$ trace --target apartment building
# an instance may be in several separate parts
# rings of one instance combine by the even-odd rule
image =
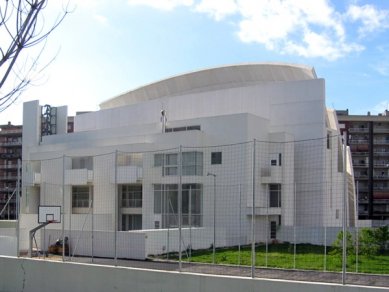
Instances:
[[[21,170],[22,146],[22,125],[13,125],[9,122],[8,124],[0,125],[0,213],[0,220],[12,220],[16,218],[17,187],[18,175],[18,160],[20,161],[19,168],[19,173]]]
[[[50,108],[51,115],[46,115],[47,128],[56,130],[47,136],[42,130],[41,116],[42,108],[37,100],[24,103],[23,154],[23,190],[21,214],[21,230],[28,231],[37,226],[38,206],[47,205],[62,206],[64,229],[72,245],[78,244],[77,253],[90,256],[90,248],[79,233],[92,228],[99,231],[94,234],[94,253],[98,256],[112,256],[112,251],[117,249],[118,257],[144,258],[148,255],[177,250],[178,240],[169,240],[173,234],[178,234],[177,227],[183,225],[182,241],[197,249],[251,243],[252,216],[255,216],[256,242],[271,240],[293,241],[293,226],[300,226],[302,231],[297,238],[299,242],[323,243],[323,237],[317,230],[334,227],[334,232],[327,232],[327,242],[331,242],[342,223],[344,174],[354,182],[349,167],[343,165],[343,154],[335,112],[325,108],[325,79],[318,78],[312,67],[279,63],[254,63],[213,68],[184,74],[146,85],[103,102],[99,111],[74,116],[74,133],[67,133],[67,106]],[[347,199],[347,224],[354,225],[354,191],[352,182]],[[46,237],[57,238],[62,229],[60,223],[46,226]],[[21,248],[28,246],[27,236],[21,235]],[[104,238],[118,231],[118,240],[114,241]]]
[[[384,220],[389,219],[389,111],[374,116],[369,113],[366,115],[350,115],[348,110],[337,110],[337,116],[340,126],[341,132],[346,134],[348,144],[351,150],[355,181],[357,187],[358,197],[358,209],[359,219]]]

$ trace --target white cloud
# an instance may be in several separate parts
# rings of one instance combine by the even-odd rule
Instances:
[[[341,15],[325,0],[312,1],[308,0],[301,0],[297,1],[293,0],[268,0],[264,1],[246,0],[241,0],[239,3],[239,8],[242,18],[239,27],[238,35],[243,42],[254,42],[262,44],[269,50],[277,50],[282,53],[291,54],[295,54],[306,57],[321,57],[330,60],[335,60],[350,52],[363,50],[362,46],[355,44],[348,44],[345,40],[345,29],[341,19]]]
[[[202,0],[151,0],[127,0],[132,5],[145,5],[164,10],[170,10],[178,6],[186,6],[198,13],[205,13],[215,20],[219,21],[233,15],[238,16],[233,19],[237,24],[238,29],[237,34],[242,42],[262,44],[266,49],[286,54],[291,54],[309,58],[318,57],[333,61],[352,53],[364,50],[364,46],[360,43],[349,41],[347,37],[348,30],[357,29],[361,37],[376,30],[389,28],[389,10],[380,10],[371,5],[350,5],[345,12],[337,11],[335,6],[328,0]],[[346,26],[351,22],[358,26]]]
[[[385,110],[389,110],[389,101],[387,100],[383,100],[385,101],[382,101],[374,106],[371,110],[372,115],[373,114],[376,114],[385,112]]]
[[[389,28],[389,10],[377,10],[374,6],[370,5],[365,5],[361,6],[351,5],[348,9],[346,13],[346,17],[353,21],[360,21],[363,25],[357,30],[362,37],[369,33],[379,30]]]
[[[311,31],[304,34],[303,44],[298,44],[292,41],[285,43],[284,53],[295,54],[309,58],[314,57],[322,57],[332,61],[342,57],[347,54],[354,51],[360,51],[364,49],[363,47],[357,44],[349,44],[342,42],[338,43],[333,41],[329,36],[323,34],[319,34]]]
[[[235,0],[203,0],[198,4],[196,5],[195,10],[195,11],[209,14],[209,15],[217,21],[219,21],[229,15],[236,14],[234,13],[238,12],[238,8],[237,4]]]
[[[179,6],[192,6],[194,2],[193,0],[128,0],[129,5],[140,5],[149,6],[156,9],[160,10],[169,11]]]
[[[389,76],[389,62],[384,61],[380,63],[375,65],[374,67],[373,65],[374,70],[375,70],[380,74],[384,76]]]

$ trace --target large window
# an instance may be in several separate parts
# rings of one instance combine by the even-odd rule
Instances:
[[[182,165],[182,175],[194,175],[199,176],[203,175],[203,153],[201,152],[183,152],[182,155],[183,162]]]
[[[174,227],[178,226],[178,184],[154,184],[154,214],[161,214],[162,222],[162,228]],[[202,226],[202,184],[182,184],[182,226]]]
[[[73,213],[84,213],[88,211],[84,209],[88,209],[92,202],[93,194],[93,187],[91,186],[72,186],[72,203]]]
[[[281,207],[281,184],[269,184],[269,207]]]
[[[123,214],[122,217],[122,231],[133,230],[141,230],[142,228],[142,215],[138,214]]]
[[[140,185],[121,185],[120,189],[121,191],[121,207],[126,208],[141,208],[142,206],[142,186]]]
[[[182,175],[187,176],[194,175],[199,176],[203,175],[203,152],[182,152]],[[170,153],[166,154],[154,154],[154,167],[162,167],[162,176],[175,176],[179,174],[178,168],[179,168],[179,153]]]

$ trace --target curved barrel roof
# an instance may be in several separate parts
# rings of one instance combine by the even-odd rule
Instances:
[[[314,68],[302,65],[298,65],[282,63],[250,63],[248,64],[242,64],[225,66],[206,69],[175,76],[143,86],[110,99],[101,103],[99,108],[105,109],[134,104],[147,100],[151,100],[168,96],[173,96],[187,94],[197,92],[227,88],[232,87],[239,87],[252,84],[270,82],[277,82],[307,80],[317,78]]]

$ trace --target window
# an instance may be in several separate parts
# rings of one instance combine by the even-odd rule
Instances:
[[[214,165],[218,164],[222,164],[222,152],[212,152],[211,155],[211,164]]]
[[[271,221],[270,224],[270,238],[272,239],[276,239],[276,235],[277,223],[276,221]]]
[[[194,125],[190,126],[186,126],[171,128],[167,128],[166,127],[165,132],[169,133],[167,132],[173,132],[186,131],[197,130],[201,130],[201,126],[199,125]]]
[[[85,210],[80,210],[81,209],[85,209],[89,208],[90,204],[92,203],[93,193],[93,187],[91,186],[72,186],[72,203],[73,213],[86,213],[89,211]],[[78,210],[74,210],[76,207]]]
[[[154,184],[154,214],[161,214],[162,222],[162,228],[177,227],[178,225],[178,184]],[[182,184],[182,226],[202,226],[202,184]]]
[[[281,166],[282,154],[280,153],[273,153],[271,154],[270,155],[270,165],[273,166]]]
[[[142,186],[140,185],[121,185],[120,189],[121,191],[121,207],[126,208],[141,208],[142,206]]]
[[[195,175],[199,176],[203,175],[203,153],[201,152],[183,152],[182,155],[183,162],[182,165],[182,175]]]
[[[136,153],[118,153],[117,160],[117,166],[135,166],[142,167],[143,163],[142,154]]]
[[[275,207],[277,208],[281,207],[281,184],[269,184],[269,207]]]
[[[163,175],[169,176],[170,175],[177,175],[178,173],[178,154],[166,154],[165,157],[165,163],[163,167]]]
[[[191,175],[199,175],[199,176],[203,175],[203,152],[182,152],[182,175],[188,176]],[[162,167],[162,176],[174,176],[179,174],[178,170],[179,166],[179,153],[169,153],[167,154],[154,154],[154,167]]]
[[[72,169],[84,169],[93,170],[93,157],[74,157],[76,158],[72,158]]]
[[[136,214],[123,214],[122,217],[122,231],[133,230],[141,230],[142,228],[142,215]]]
[[[326,138],[327,145],[327,149],[330,149],[331,148],[330,139],[330,132],[327,132],[327,140]]]

